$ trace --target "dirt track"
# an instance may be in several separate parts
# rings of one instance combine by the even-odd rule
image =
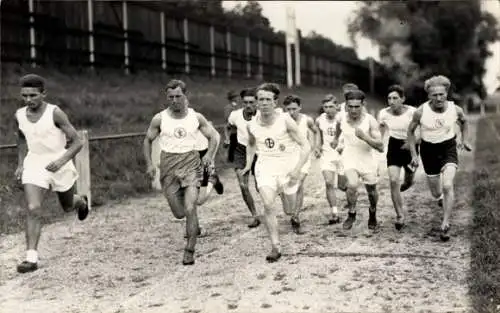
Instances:
[[[33,274],[17,275],[15,265],[24,255],[24,234],[18,234],[0,237],[0,313],[21,312],[231,312],[253,313],[262,312],[463,312],[469,309],[467,278],[470,258],[468,232],[472,212],[469,205],[468,177],[473,168],[473,153],[461,155],[461,170],[456,190],[457,200],[452,222],[452,239],[447,243],[440,242],[438,237],[428,234],[431,228],[439,226],[441,211],[432,200],[420,168],[416,185],[403,195],[409,211],[409,225],[401,234],[393,228],[394,216],[385,174],[380,187],[379,220],[382,226],[374,233],[367,229],[367,200],[364,191],[360,195],[358,221],[351,231],[344,232],[340,226],[326,226],[322,211],[326,204],[323,183],[316,164],[307,182],[305,206],[313,206],[304,213],[307,234],[299,236],[292,233],[287,218],[282,215],[280,225],[284,256],[279,263],[267,264],[264,258],[270,246],[263,226],[253,230],[247,229],[248,215],[237,189],[235,175],[229,171],[224,177],[226,192],[223,197],[215,196],[200,210],[201,225],[209,231],[209,236],[199,240],[196,263],[192,268],[180,265],[184,243],[184,222],[174,220],[164,199],[160,196],[133,200],[99,209],[83,224],[72,219],[44,227],[40,247],[41,268]]]

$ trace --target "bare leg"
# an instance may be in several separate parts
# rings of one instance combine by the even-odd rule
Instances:
[[[375,229],[377,225],[376,212],[377,211],[378,195],[377,185],[375,184],[371,185],[367,184],[365,186],[368,196],[370,205],[369,209],[369,213],[368,228],[371,229]]]
[[[274,262],[278,260],[281,256],[281,251],[279,239],[278,226],[276,215],[273,208],[274,201],[277,195],[276,191],[266,186],[260,186],[259,189],[261,197],[263,202],[264,208],[264,214],[263,219],[271,241],[271,245],[272,249],[270,254],[265,258],[269,262]]]
[[[190,265],[194,264],[194,255],[195,247],[197,239],[199,232],[199,223],[197,213],[196,201],[198,197],[198,188],[194,186],[189,186],[184,189],[184,203],[186,219],[186,224],[187,242],[184,255],[183,262],[184,265]]]
[[[400,176],[401,172],[401,168],[397,166],[389,166],[388,169],[390,183],[391,197],[396,214],[397,218],[395,226],[399,231],[404,225],[405,213],[403,207],[403,203],[400,189],[401,187]]]
[[[249,184],[249,173],[245,174],[246,175],[241,175],[236,172],[236,175],[239,183],[240,189],[243,199],[247,206],[253,218],[253,220],[248,226],[251,228],[256,227],[260,225],[260,222],[258,218],[257,213],[255,206],[254,200],[250,191]]]
[[[83,196],[75,194],[75,185],[68,190],[63,192],[57,192],[58,199],[62,207],[65,212],[71,212],[76,209],[78,213],[78,218],[83,221],[87,216],[89,212],[88,207],[87,198]]]
[[[346,221],[344,222],[343,227],[345,229],[351,229],[355,221],[356,217],[356,205],[358,194],[358,189],[360,181],[359,182],[359,177],[358,173],[354,170],[346,170],[345,174],[347,181],[347,189],[346,193],[347,203],[349,210],[348,217]]]
[[[335,183],[336,173],[332,171],[322,171],[323,177],[324,177],[325,185],[326,197],[329,204],[329,209],[327,213],[329,221],[329,224],[335,224],[340,222],[340,219],[338,215],[337,200],[336,196]]]
[[[441,240],[445,241],[449,240],[448,230],[450,226],[450,220],[455,198],[454,191],[454,181],[457,168],[453,165],[449,165],[444,168],[442,175],[442,179],[443,199],[444,197],[443,205],[444,213],[441,228]]]

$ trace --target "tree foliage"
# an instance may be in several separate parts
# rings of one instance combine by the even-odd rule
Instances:
[[[495,41],[500,37],[497,22],[491,14],[481,11],[480,0],[458,1],[422,1],[410,0],[403,2],[377,1],[364,1],[350,22],[348,27],[351,40],[355,42],[354,38],[359,34],[369,39],[380,46],[380,56],[383,64],[396,80],[407,87],[414,97],[421,99],[421,88],[425,79],[434,74],[442,74],[447,76],[452,80],[455,90],[460,93],[475,92],[484,98],[485,94],[482,78],[485,73],[485,59],[492,54],[488,49],[488,44]]]

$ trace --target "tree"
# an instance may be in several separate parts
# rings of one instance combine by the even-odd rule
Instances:
[[[273,31],[273,28],[271,27],[269,19],[263,15],[263,10],[260,4],[256,1],[246,1],[245,5],[242,5],[242,3],[238,3],[235,8],[228,12],[228,14],[233,20],[237,20],[244,27],[251,29],[261,29]]]
[[[497,22],[492,15],[481,11],[480,6],[480,0],[460,1],[422,1],[410,0],[405,2],[375,1],[364,1],[349,23],[348,27],[351,40],[355,43],[356,36],[360,35],[368,38],[380,46],[380,55],[382,62],[395,79],[409,89],[411,95],[421,100],[422,94],[417,94],[425,79],[434,74],[442,74],[447,76],[452,80],[455,90],[460,93],[475,92],[484,98],[485,94],[482,79],[485,72],[484,66],[486,58],[492,54],[487,48],[488,44],[496,41],[499,37]]]

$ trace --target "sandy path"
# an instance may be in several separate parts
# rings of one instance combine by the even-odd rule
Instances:
[[[473,168],[473,153],[461,155],[460,185],[456,187],[457,201],[453,217],[452,240],[444,244],[428,230],[439,225],[441,212],[431,198],[420,169],[416,185],[404,195],[410,216],[408,226],[402,234],[393,229],[394,215],[385,173],[380,187],[379,220],[382,226],[374,233],[367,229],[367,200],[364,191],[360,196],[358,220],[351,231],[344,232],[340,226],[326,226],[322,212],[326,204],[322,179],[315,163],[315,169],[307,181],[305,205],[313,206],[303,215],[307,234],[300,236],[291,233],[288,218],[282,216],[280,225],[284,256],[278,264],[267,264],[264,258],[270,246],[263,227],[253,230],[247,229],[248,216],[237,188],[234,173],[225,174],[226,192],[223,197],[213,197],[200,211],[203,226],[209,230],[210,236],[199,240],[196,266],[183,267],[180,263],[182,257],[184,222],[174,220],[162,196],[135,199],[101,208],[85,224],[70,220],[45,227],[40,247],[41,268],[33,274],[17,275],[15,265],[23,255],[24,234],[0,236],[0,312],[187,312],[413,312],[463,312],[469,309],[467,281],[470,260],[468,229],[472,214],[468,204],[469,198],[468,177]]]

